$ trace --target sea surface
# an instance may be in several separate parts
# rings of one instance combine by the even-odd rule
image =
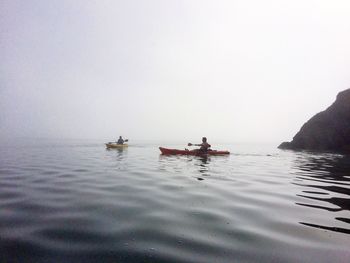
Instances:
[[[190,156],[161,156],[157,146],[165,146],[182,149],[184,145],[172,143],[154,143],[130,142],[130,148],[122,150],[106,150],[103,141],[68,140],[64,141],[27,141],[18,143],[3,143],[0,149],[0,262],[114,262],[157,263],[186,262],[200,263],[239,262],[315,262],[350,263],[350,157],[337,154],[284,151],[276,149],[276,145],[220,144],[210,143],[218,149],[231,151],[232,155],[203,158]]]

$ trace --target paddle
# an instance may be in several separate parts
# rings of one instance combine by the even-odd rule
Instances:
[[[188,143],[188,146],[202,146],[202,144],[196,144]],[[211,147],[210,144],[206,151],[211,151],[213,150],[209,148]]]

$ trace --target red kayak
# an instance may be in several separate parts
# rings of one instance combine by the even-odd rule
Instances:
[[[210,150],[206,152],[201,152],[197,150],[186,150],[171,149],[160,147],[159,148],[160,150],[163,155],[196,155],[194,156],[203,155],[228,155],[231,153],[228,151],[224,151]]]

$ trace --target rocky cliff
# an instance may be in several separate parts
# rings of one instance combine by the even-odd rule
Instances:
[[[319,113],[314,116],[302,126],[301,130],[296,134],[291,142],[284,142],[278,147],[282,149],[304,150],[346,152],[350,154],[350,89],[340,92],[337,96],[336,100],[329,108],[324,111]]]

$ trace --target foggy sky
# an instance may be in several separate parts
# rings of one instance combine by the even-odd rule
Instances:
[[[163,1],[93,1],[77,0],[73,1],[53,0],[29,1],[1,0],[0,8],[0,137],[5,138],[29,137],[114,139],[120,134],[133,139],[192,140],[206,136],[212,141],[242,142],[279,142],[289,140],[309,118],[330,105],[338,92],[350,87],[350,1],[273,0],[207,1]]]

